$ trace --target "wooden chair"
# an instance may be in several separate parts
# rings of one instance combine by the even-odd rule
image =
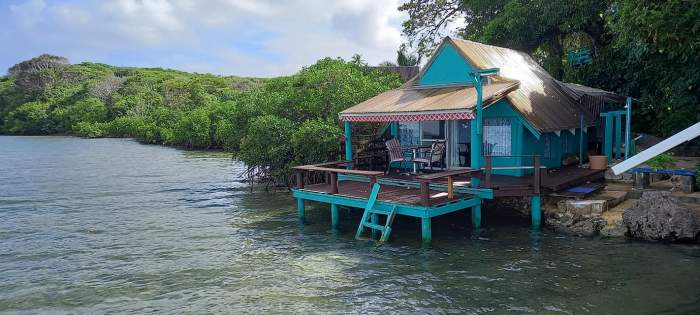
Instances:
[[[399,141],[395,138],[392,139],[388,140],[385,143],[388,153],[389,157],[387,163],[387,168],[386,173],[388,174],[390,172],[392,163],[395,162],[400,162],[403,167],[403,163],[407,161],[406,157],[404,155],[403,149],[402,149]]]
[[[442,141],[435,141],[431,146],[429,153],[424,157],[414,159],[413,163],[425,164],[431,170],[433,170],[433,164],[439,161],[440,165],[440,169],[442,170],[445,168],[444,157],[446,149],[446,142]]]

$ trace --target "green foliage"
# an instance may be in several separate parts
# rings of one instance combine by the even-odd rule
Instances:
[[[53,133],[55,125],[49,114],[49,104],[36,101],[38,102],[32,102],[24,103],[14,110],[10,112],[5,120],[5,128],[10,132],[16,134],[33,135]]]
[[[250,175],[273,184],[285,183],[292,165],[338,158],[340,151],[340,129],[336,118],[341,110],[401,84],[398,75],[367,71],[359,54],[352,63],[339,59],[325,58],[291,76],[265,80],[197,74],[165,69],[121,68],[101,64],[87,63],[70,65],[60,59],[43,57],[18,64],[11,78],[0,78],[0,119],[4,132],[19,134],[36,134],[67,133],[83,137],[133,137],[144,143],[175,145],[191,149],[221,148],[234,153],[250,166]],[[29,77],[28,86],[16,85],[16,79],[23,76]]]
[[[76,102],[75,104],[69,106],[64,109],[58,109],[59,114],[55,115],[56,119],[60,117],[60,127],[64,130],[70,130],[80,122],[93,123],[104,122],[107,117],[107,109],[104,103],[98,99],[94,98],[87,98]]]
[[[410,16],[403,24],[403,30],[413,48],[422,56],[429,55],[441,38],[441,32],[450,21],[463,20],[465,26],[455,34],[468,39],[524,51],[530,54],[550,73],[558,79],[604,89],[635,97],[632,123],[634,130],[664,137],[683,129],[700,119],[700,46],[697,40],[700,36],[700,1],[675,0],[663,1],[629,0],[584,0],[576,1],[554,0],[410,0],[399,8]],[[567,65],[566,52],[586,47],[592,54],[592,64],[581,67]]]
[[[205,149],[210,147],[212,142],[211,135],[211,120],[208,112],[206,108],[199,108],[197,109],[183,113],[179,118],[173,130],[173,134],[174,136],[172,144],[183,146],[187,148],[192,148]]]
[[[673,157],[673,154],[669,152],[665,153],[663,153],[658,155],[647,162],[646,164],[648,164],[651,168],[656,169],[669,169],[675,167],[675,161]]]
[[[73,126],[73,132],[77,135],[81,137],[88,138],[97,138],[105,136],[107,132],[106,133],[107,124],[103,123],[83,121],[81,121]]]
[[[314,120],[309,120],[302,123],[299,127],[295,129],[291,137],[291,142],[294,155],[294,162],[298,165],[311,164],[335,160],[339,160],[340,147],[342,131],[336,122],[332,121]]]
[[[238,156],[244,163],[255,170],[258,175],[271,177],[274,181],[280,181],[286,179],[290,173],[291,168],[291,164],[293,160],[291,141],[291,137],[294,125],[290,120],[272,115],[264,115],[254,119],[250,124],[248,131],[241,142],[241,149]]]

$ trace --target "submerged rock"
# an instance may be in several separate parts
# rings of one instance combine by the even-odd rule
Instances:
[[[650,240],[677,241],[692,241],[697,240],[700,232],[700,217],[695,209],[691,208],[683,203],[678,198],[671,196],[671,192],[659,191],[649,191],[643,193],[641,199],[631,207],[625,210],[623,214],[623,222],[627,230],[627,235],[632,238]]]

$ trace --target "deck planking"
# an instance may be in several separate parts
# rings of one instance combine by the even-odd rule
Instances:
[[[381,189],[378,195],[378,201],[419,206],[423,206],[420,193],[420,189],[399,186],[387,185],[382,185]],[[363,182],[348,180],[344,180],[338,182],[338,195],[355,198],[366,199],[368,198],[371,190],[370,186],[367,182]],[[474,196],[467,194],[462,194],[456,193],[453,199],[449,199],[446,193],[431,191],[430,202],[430,206],[437,206],[459,200],[472,198]],[[330,194],[332,185],[324,183],[320,184],[307,185],[303,190]]]

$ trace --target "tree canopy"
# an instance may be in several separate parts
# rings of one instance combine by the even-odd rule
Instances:
[[[403,30],[414,50],[423,57],[429,55],[451,23],[460,22],[462,26],[455,31],[454,36],[528,52],[549,72],[558,79],[613,91],[636,98],[633,121],[635,130],[666,136],[700,120],[700,93],[697,89],[700,77],[700,40],[700,2],[684,0],[650,1],[638,0],[586,0],[576,1],[554,0],[410,0],[399,8],[410,16],[403,24]],[[592,64],[580,67],[568,64],[567,53],[582,48],[589,49],[593,58]]]

